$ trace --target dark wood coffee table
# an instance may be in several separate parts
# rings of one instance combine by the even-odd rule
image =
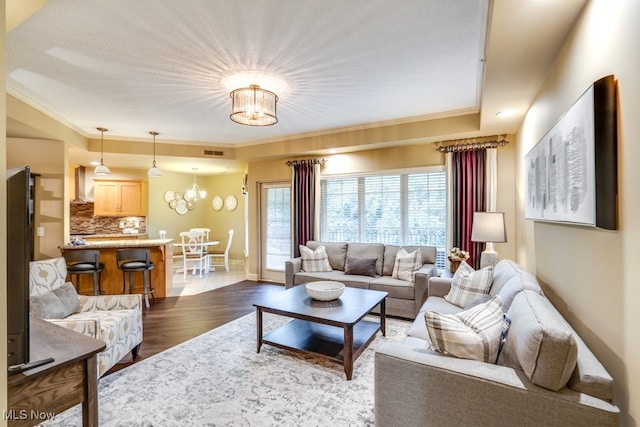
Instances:
[[[374,338],[379,330],[384,337],[386,332],[385,319],[385,300],[387,292],[351,288],[347,287],[339,299],[331,301],[320,301],[312,299],[306,292],[305,285],[300,285],[265,298],[253,304],[257,310],[257,352],[259,352],[263,343],[286,349],[318,355],[343,365],[347,380],[351,380],[354,361]],[[263,312],[295,318],[289,322],[263,337]],[[378,305],[380,306],[380,323],[362,319]]]

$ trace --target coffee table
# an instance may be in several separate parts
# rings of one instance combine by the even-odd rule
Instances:
[[[271,295],[253,304],[257,311],[257,352],[259,352],[263,343],[286,349],[320,356],[343,365],[347,380],[352,380],[353,362],[374,338],[379,330],[384,337],[386,332],[385,319],[385,300],[387,292],[369,290],[346,287],[340,298],[332,301],[320,301],[312,299],[306,292],[305,285],[299,285],[287,290]],[[263,337],[263,316],[265,312],[293,318],[294,319]],[[374,322],[362,319],[378,305],[380,306],[380,322]]]

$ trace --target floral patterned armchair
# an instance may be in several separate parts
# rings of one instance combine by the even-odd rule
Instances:
[[[65,258],[60,257],[51,259],[30,262],[30,304],[32,316],[41,318],[66,328],[102,341],[106,344],[105,350],[98,354],[98,376],[100,377],[131,351],[134,358],[136,357],[143,338],[142,317],[142,303],[140,295],[126,295],[92,296],[78,295],[70,282],[66,282],[67,272]]]

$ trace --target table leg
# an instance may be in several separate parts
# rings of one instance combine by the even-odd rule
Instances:
[[[386,298],[387,297],[383,298],[380,304],[380,313],[381,331],[383,336],[386,336]]]
[[[256,312],[257,318],[257,351],[259,354],[262,345],[263,329],[262,318],[263,318],[262,314],[262,310],[258,307]]]
[[[344,327],[344,337],[343,360],[345,373],[348,381],[352,379],[353,365],[353,326],[352,325]]]
[[[94,355],[85,360],[84,367],[85,387],[84,398],[82,404],[82,423],[84,427],[91,426],[98,426],[98,404],[97,385],[98,381],[97,376],[97,355]]]

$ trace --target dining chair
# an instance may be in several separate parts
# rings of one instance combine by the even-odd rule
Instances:
[[[226,246],[223,252],[215,252],[210,251],[208,254],[208,264],[209,268],[213,268],[216,266],[224,266],[226,271],[229,272],[229,253],[233,237],[234,232],[233,228],[228,231],[228,238]]]
[[[204,239],[205,241],[209,241],[210,231],[211,231],[210,228],[192,228],[188,231],[192,231],[201,232],[205,233]]]
[[[180,234],[182,245],[183,272],[185,279],[189,267],[189,263],[192,263],[193,267],[193,274],[195,274],[197,268],[199,271],[199,276],[202,277],[203,271],[208,269],[207,263],[208,259],[204,243],[205,232],[199,231],[187,231],[178,233]]]

